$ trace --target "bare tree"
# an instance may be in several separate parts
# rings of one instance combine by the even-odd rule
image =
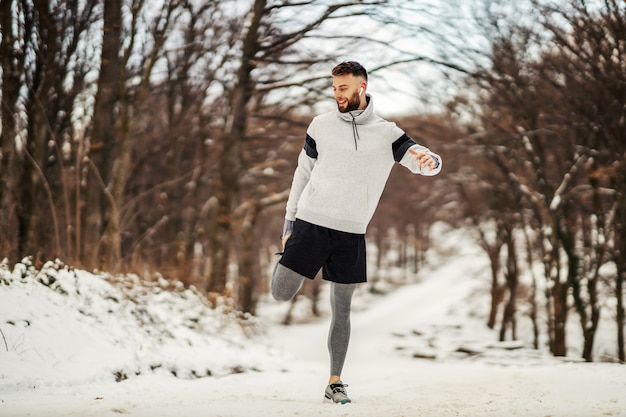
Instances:
[[[100,56],[100,66],[92,122],[92,127],[87,149],[85,153],[91,162],[86,166],[86,185],[84,189],[85,208],[82,212],[81,221],[78,225],[77,236],[77,246],[86,265],[102,266],[99,258],[98,249],[102,235],[105,221],[106,208],[111,204],[112,200],[105,197],[106,189],[113,158],[116,139],[119,127],[116,122],[118,113],[117,108],[120,99],[122,84],[122,58],[120,52],[123,28],[122,15],[122,0],[113,0],[104,2],[102,37],[102,50]]]
[[[0,45],[0,52],[2,72],[2,84],[0,108],[1,126],[0,149],[0,229],[4,231],[0,236],[0,251],[12,261],[17,261],[18,250],[14,243],[18,236],[16,227],[17,221],[16,192],[18,172],[16,149],[16,140],[18,128],[18,102],[20,94],[20,84],[21,72],[24,65],[24,55],[19,48],[14,47],[18,41],[20,26],[15,24],[15,5],[18,0],[1,0],[0,5],[0,30],[2,34]]]
[[[80,53],[80,46],[88,29],[95,18],[95,1],[59,3],[51,1],[32,2],[22,1],[2,2],[3,12],[3,29],[3,40],[6,51],[3,55],[3,154],[7,152],[3,162],[11,171],[2,193],[7,216],[11,216],[7,230],[12,230],[3,240],[8,239],[13,250],[12,255],[18,257],[31,255],[41,260],[58,256],[72,256],[72,245],[69,230],[72,221],[69,196],[71,188],[67,181],[68,148],[72,145],[74,130],[71,116],[85,85],[85,79],[89,66]]]
[[[583,356],[588,361],[593,360],[593,343],[600,316],[600,281],[599,269],[609,261],[610,247],[620,247],[622,237],[612,231],[624,229],[617,219],[619,196],[624,194],[624,184],[615,183],[613,179],[620,176],[624,151],[624,134],[623,122],[626,112],[622,102],[626,92],[624,85],[626,64],[623,57],[624,44],[618,40],[625,37],[626,7],[615,2],[607,2],[597,9],[581,1],[572,1],[569,8],[557,8],[549,2],[537,4],[542,15],[555,17],[543,20],[543,26],[550,31],[553,40],[559,47],[559,52],[545,55],[543,76],[555,90],[564,92],[562,110],[546,118],[553,127],[566,121],[561,130],[564,137],[570,137],[575,149],[570,171],[556,190],[554,203],[568,213],[565,219],[571,232],[561,234],[562,246],[569,260],[568,278],[573,290],[572,295],[584,337]],[[616,288],[623,277],[617,276],[609,281],[609,288]],[[623,294],[615,292],[618,301],[617,318]],[[618,323],[618,339],[624,325]],[[616,265],[625,262],[617,256]],[[623,343],[617,349],[623,352]]]
[[[623,145],[623,129],[616,128],[624,112],[622,104],[623,87],[612,83],[624,78],[623,63],[610,57],[619,47],[613,40],[622,38],[624,14],[623,7],[607,3],[602,10],[591,10],[584,2],[572,1],[568,7],[551,7],[545,2],[533,2],[525,6],[537,12],[537,19],[529,22],[504,20],[498,11],[510,8],[509,4],[489,1],[485,21],[486,37],[491,40],[490,65],[478,69],[470,80],[484,93],[480,117],[487,134],[482,144],[488,147],[514,191],[519,191],[523,226],[536,229],[538,247],[527,247],[539,253],[533,258],[543,260],[548,287],[546,303],[550,346],[554,355],[565,355],[567,351],[566,330],[569,308],[572,301],[580,320],[585,342],[582,353],[586,360],[592,360],[594,335],[599,321],[599,268],[608,262],[608,243],[613,235],[615,202],[611,197],[621,193],[610,189],[612,172],[600,167],[620,161]],[[542,50],[541,45],[556,45],[560,48],[546,48],[539,54],[532,52]],[[532,22],[541,22],[540,30]]]

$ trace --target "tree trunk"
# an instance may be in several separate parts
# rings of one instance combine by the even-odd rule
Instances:
[[[567,284],[559,283],[554,286],[553,294],[554,320],[553,339],[551,349],[554,356],[566,356],[567,351],[566,342],[566,328],[565,330],[567,319]]]
[[[487,325],[491,330],[496,326],[498,309],[504,298],[505,290],[499,283],[498,277],[500,272],[500,254],[503,243],[503,235],[505,232],[503,222],[497,220],[496,225],[494,243],[490,244],[488,239],[480,225],[475,223],[479,231],[481,246],[488,256],[490,261],[491,279],[490,295],[491,301],[490,310]]]
[[[624,293],[624,281],[626,278],[626,263],[621,263],[617,270],[616,285],[616,315],[618,354],[619,359],[622,363],[626,362],[624,330],[625,322]],[[626,245],[622,244],[622,250],[626,251]]]
[[[497,319],[497,313],[500,305],[504,297],[504,290],[499,284],[498,276],[500,269],[500,262],[499,258],[500,246],[488,248],[488,254],[490,259],[491,281],[490,293],[491,297],[490,310],[487,325],[491,330],[495,327]]]
[[[256,311],[256,305],[258,297],[258,285],[260,278],[259,246],[254,234],[258,219],[261,212],[269,207],[287,200],[289,195],[288,189],[280,193],[274,194],[265,198],[246,203],[247,207],[241,230],[242,243],[239,264],[238,295],[240,310],[254,315]]]
[[[516,301],[519,276],[517,262],[517,252],[515,246],[515,240],[513,236],[513,232],[514,228],[510,225],[505,225],[505,230],[507,250],[507,269],[505,275],[509,294],[509,298],[506,304],[503,312],[503,316],[500,333],[500,341],[504,341],[506,338],[506,331],[510,326],[512,340],[517,340],[516,329],[516,320],[515,316],[516,312]]]
[[[559,231],[559,236],[568,259],[568,274],[567,281],[572,290],[574,305],[579,316],[584,341],[583,348],[583,358],[588,362],[593,362],[593,348],[596,330],[598,325],[600,313],[597,297],[597,277],[588,276],[587,279],[588,298],[583,297],[582,292],[580,268],[581,260],[576,252],[576,243],[572,235],[569,231],[561,229],[566,225],[562,225]]]
[[[533,331],[533,345],[534,349],[539,349],[540,346],[539,339],[540,332],[538,320],[537,291],[538,286],[537,279],[533,266],[533,246],[527,228],[524,226],[528,223],[524,220],[522,228],[522,232],[524,233],[526,253],[526,262],[527,268],[532,278],[532,281],[529,298],[530,310],[529,315],[532,323]]]
[[[617,206],[615,217],[615,240],[614,261],[617,266],[616,284],[615,286],[616,308],[617,346],[619,359],[622,363],[626,362],[624,327],[625,327],[624,282],[626,279],[626,164],[621,163],[621,168],[617,174],[614,186],[616,192]]]
[[[567,351],[566,338],[566,326],[568,314],[567,296],[569,287],[566,282],[561,282],[560,275],[557,271],[557,275],[554,278],[554,284],[552,292],[553,308],[553,331],[552,344],[551,349],[554,356],[566,356]]]
[[[256,204],[252,204],[244,220],[241,232],[242,245],[239,263],[238,292],[238,303],[241,311],[255,315],[256,305],[256,285],[259,279],[258,262],[258,253],[255,249],[257,246],[254,237],[254,232],[259,213]]]
[[[87,167],[88,171],[85,192],[85,204],[82,216],[82,227],[78,230],[77,242],[78,258],[83,260],[89,267],[102,267],[98,249],[103,230],[103,220],[107,204],[104,194],[103,186],[108,182],[116,135],[116,104],[118,103],[121,79],[121,61],[120,56],[122,21],[122,0],[111,0],[104,2],[103,38],[98,86],[94,104],[93,125],[89,149],[87,153],[92,163]]]
[[[206,291],[222,293],[226,290],[227,273],[230,254],[230,246],[232,223],[232,215],[239,203],[240,197],[239,179],[243,172],[242,153],[243,143],[245,139],[248,115],[248,104],[252,95],[253,84],[251,74],[254,68],[254,59],[259,47],[257,38],[262,18],[265,12],[266,0],[255,0],[253,7],[250,22],[243,44],[243,50],[240,65],[237,76],[237,82],[232,93],[231,108],[231,115],[226,123],[223,149],[219,164],[219,180],[216,185],[217,189],[218,207],[215,228],[212,235],[210,260],[211,268],[207,284]]]
[[[13,1],[9,0],[0,1],[0,29],[3,35],[0,44],[0,64],[2,68],[2,90],[0,95],[2,102],[0,108],[0,125],[2,126],[0,140],[1,151],[0,166],[0,228],[3,232],[0,236],[0,252],[3,256],[8,258],[10,264],[17,262],[19,254],[15,243],[17,239],[17,212],[15,194],[19,175],[15,143],[17,104],[20,86],[20,76],[23,58],[14,46],[16,39],[13,29],[14,24],[13,17]]]
[[[566,342],[566,326],[568,315],[568,308],[567,301],[569,290],[569,282],[561,280],[560,259],[560,250],[558,234],[560,229],[559,218],[562,214],[557,214],[554,212],[546,213],[542,217],[547,223],[549,227],[545,226],[549,231],[549,235],[544,237],[550,240],[550,250],[543,253],[546,280],[552,284],[551,288],[546,290],[547,304],[547,311],[548,333],[551,353],[555,356],[566,356],[567,349]]]
[[[34,256],[34,262],[43,258],[46,247],[39,239],[40,229],[44,224],[41,218],[42,212],[40,208],[43,204],[42,191],[42,185],[45,178],[41,175],[47,144],[45,126],[49,125],[45,113],[45,106],[47,102],[46,92],[46,71],[52,71],[48,66],[52,64],[49,55],[51,50],[44,48],[35,55],[27,98],[24,106],[28,122],[26,129],[26,137],[22,153],[20,186],[18,190],[18,250],[21,256]],[[25,24],[31,31],[40,33],[43,37],[45,31],[41,26],[43,22],[37,20],[37,11],[30,10],[25,18]],[[44,37],[39,40],[44,44],[48,39]],[[51,44],[50,49],[55,47]]]

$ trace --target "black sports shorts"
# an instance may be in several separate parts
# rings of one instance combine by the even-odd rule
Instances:
[[[286,243],[285,248],[279,263],[288,268],[312,280],[322,267],[323,279],[338,283],[357,283],[366,282],[366,258],[365,235],[339,231],[312,224],[296,218],[292,234]]]

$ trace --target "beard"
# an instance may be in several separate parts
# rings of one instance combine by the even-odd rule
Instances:
[[[338,110],[343,113],[346,113],[351,111],[358,110],[358,109],[360,105],[360,98],[359,94],[355,92],[348,100],[348,101],[343,109],[338,105]]]

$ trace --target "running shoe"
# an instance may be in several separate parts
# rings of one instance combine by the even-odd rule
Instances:
[[[351,403],[350,399],[347,395],[345,388],[349,385],[345,384],[338,380],[336,383],[328,385],[325,390],[324,403],[333,403],[342,404]]]

